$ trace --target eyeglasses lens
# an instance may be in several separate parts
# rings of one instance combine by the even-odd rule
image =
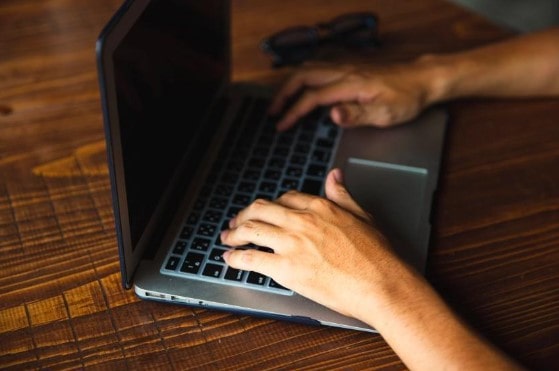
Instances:
[[[296,27],[288,29],[271,36],[263,41],[262,46],[264,50],[272,55],[277,63],[297,63],[309,57],[317,45],[319,40],[318,31],[316,28],[303,26],[304,27]]]
[[[377,37],[377,32],[378,20],[372,13],[357,13],[340,16],[324,26],[331,30],[332,38],[349,45],[363,46],[367,44],[372,44],[376,43]]]

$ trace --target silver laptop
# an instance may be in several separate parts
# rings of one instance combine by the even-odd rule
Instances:
[[[117,236],[123,285],[134,290],[140,298],[295,321],[369,331],[375,331],[363,322],[338,314],[283,287],[270,278],[256,273],[236,270],[224,264],[222,254],[229,248],[220,241],[219,234],[233,215],[257,198],[274,199],[289,189],[323,195],[323,180],[328,170],[335,166],[343,169],[348,189],[358,202],[373,214],[399,254],[420,271],[424,270],[429,242],[433,194],[436,188],[447,116],[439,109],[430,110],[412,123],[389,129],[362,128],[342,131],[329,120],[326,109],[317,109],[286,133],[276,133],[273,120],[265,114],[272,92],[270,87],[230,82],[230,3],[225,0],[127,0],[105,27],[97,42],[98,67]],[[271,252],[266,246],[246,246]]]

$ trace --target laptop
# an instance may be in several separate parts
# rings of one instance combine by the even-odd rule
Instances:
[[[389,129],[361,128],[343,131],[330,121],[326,109],[317,109],[287,132],[276,133],[272,119],[266,116],[266,108],[273,95],[273,87],[230,81],[230,2],[225,0],[129,0],[124,3],[101,32],[97,42],[97,61],[117,237],[123,286],[145,299],[320,325],[375,332],[373,328],[355,319],[346,317],[301,296],[263,275],[236,270],[224,263],[222,253],[230,248],[220,241],[219,234],[230,218],[258,197],[274,199],[290,188],[322,196],[324,177],[331,167],[341,167],[349,192],[366,209],[372,213],[400,256],[420,271],[424,271],[428,251],[433,194],[436,189],[447,117],[441,108],[427,111],[411,123]],[[246,246],[272,252],[266,246]]]

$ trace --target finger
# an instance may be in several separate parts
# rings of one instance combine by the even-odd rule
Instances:
[[[276,254],[259,251],[254,249],[240,250],[233,250],[235,249],[224,252],[223,257],[226,263],[233,268],[248,271],[254,271],[274,278],[278,275],[277,272],[282,272],[282,258]]]
[[[268,110],[269,114],[274,115],[280,113],[286,102],[303,87],[314,87],[332,83],[333,82],[340,79],[346,72],[339,69],[312,68],[310,69],[301,69],[290,78],[280,89],[276,94]]]
[[[318,196],[316,196],[296,191],[288,191],[278,198],[275,202],[278,204],[291,209],[298,210],[303,210],[307,209],[312,200]]]
[[[363,120],[364,110],[362,104],[356,103],[351,103],[341,103],[334,106],[332,108],[330,111],[330,116],[333,122],[337,124],[341,127],[348,128],[357,126],[362,125],[371,124],[373,123],[366,123],[364,119]]]
[[[373,221],[372,216],[359,206],[349,193],[343,183],[343,175],[340,169],[337,168],[330,171],[326,178],[325,189],[326,197],[344,209],[349,211],[355,215],[369,222]]]
[[[292,126],[295,122],[318,106],[334,104],[343,101],[353,101],[358,99],[359,95],[359,88],[354,82],[348,81],[340,81],[311,90],[305,91],[299,100],[288,110],[284,116],[276,125],[277,130],[284,130]]]
[[[229,221],[229,227],[233,229],[250,220],[260,221],[268,224],[281,226],[285,223],[281,222],[288,218],[287,214],[289,209],[277,203],[263,199],[258,199],[241,211],[233,218]]]
[[[337,124],[343,127],[354,127],[367,125],[379,127],[387,127],[403,123],[411,118],[407,109],[405,110],[377,99],[369,102],[360,103],[348,102],[341,103],[333,107],[331,111],[331,119]]]
[[[278,246],[282,245],[283,240],[281,232],[281,228],[258,220],[248,220],[248,221],[241,223],[236,227],[222,231],[220,237],[222,242],[231,246],[241,246],[251,244],[268,247],[274,249]]]

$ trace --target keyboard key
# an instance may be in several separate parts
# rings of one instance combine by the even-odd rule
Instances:
[[[266,280],[267,276],[261,274],[256,272],[250,272],[247,278],[247,281],[245,282],[249,283],[263,286],[266,282]]]
[[[190,226],[187,226],[183,228],[180,234],[180,238],[183,239],[190,239],[192,235],[194,229]]]
[[[313,139],[313,135],[309,133],[303,132],[301,132],[298,137],[298,141],[299,145],[303,145],[307,146],[307,149],[303,151],[306,152],[304,153],[308,152],[308,147],[310,143],[311,143]]]
[[[260,179],[260,170],[250,169],[249,169],[243,173],[243,179],[248,180],[256,181]],[[231,193],[230,191],[229,195]]]
[[[269,194],[267,194],[259,193],[255,195],[254,200],[259,199],[269,200],[273,200],[273,195]]]
[[[338,134],[338,130],[339,130],[337,126],[332,125],[329,129],[328,133],[328,137],[332,139],[336,138]]]
[[[229,208],[226,215],[228,218],[232,218],[236,216],[242,209],[241,207],[237,207],[233,206]]]
[[[233,186],[225,184],[218,184],[214,192],[215,195],[224,196],[228,196],[233,192],[234,188]]]
[[[259,144],[265,146],[270,147],[272,144],[274,139],[275,127],[272,125],[266,125],[266,126],[263,133],[260,137],[258,141]]]
[[[211,243],[211,240],[204,238],[196,238],[192,241],[191,248],[192,249],[200,251],[207,251]]]
[[[323,138],[318,138],[320,139],[317,139],[316,145],[320,147],[324,147],[329,149],[329,148],[333,147],[334,142],[332,140]]]
[[[223,257],[223,253],[227,250],[215,248],[211,251],[209,258],[210,261],[216,261],[214,262],[224,263]]]
[[[250,142],[243,143],[243,142],[242,138],[236,145],[231,155],[233,160],[238,161],[244,162],[246,158],[247,158],[249,154],[249,150]]]
[[[268,286],[272,288],[279,289],[283,290],[290,291],[290,290],[276,282],[276,281],[272,279],[271,278]]]
[[[204,255],[197,253],[191,252],[187,254],[187,255],[180,270],[181,272],[194,274],[198,273],[204,258]]]
[[[301,125],[301,130],[305,132],[312,133],[315,131],[318,125],[318,116],[312,116],[313,114],[312,113],[307,116],[304,119],[305,122],[304,125]]]
[[[241,282],[243,278],[244,274],[244,271],[240,270],[230,267],[228,267],[224,277],[227,280]]]
[[[273,168],[277,168],[281,169],[284,168],[285,164],[285,160],[281,158],[273,157],[272,157],[269,162],[269,166]]]
[[[325,163],[329,161],[330,156],[329,152],[321,150],[315,150],[312,155],[311,159],[314,161],[319,162],[325,162]]]
[[[222,272],[224,267],[221,265],[207,263],[202,274],[209,277],[219,278]]]
[[[271,180],[279,180],[281,177],[281,172],[277,170],[267,170],[264,175],[265,178]]]
[[[316,195],[319,195],[322,186],[322,182],[320,181],[315,180],[311,179],[305,179],[301,191],[305,193]]]
[[[259,146],[257,147],[255,147],[252,153],[254,156],[261,157],[267,157],[268,153],[268,148]]]
[[[250,159],[248,163],[248,166],[254,168],[261,168],[263,167],[265,163],[265,159],[258,157],[254,157]]]
[[[300,167],[295,166],[291,166],[287,168],[287,175],[297,177],[301,176],[303,172],[303,169]]]
[[[194,225],[199,221],[200,217],[200,216],[197,212],[193,212],[191,213],[190,213],[186,221],[187,224]]]
[[[308,167],[307,172],[307,174],[312,176],[323,177],[326,175],[326,166],[322,165],[312,164]]]
[[[305,164],[307,160],[306,156],[300,155],[292,155],[290,161],[293,164],[299,165],[303,165]]]
[[[204,223],[200,225],[197,232],[199,235],[208,236],[213,236],[215,233],[217,228],[215,225],[206,223]]]
[[[296,145],[294,151],[297,153],[301,154],[305,154],[309,152],[309,145],[307,144],[300,143]]]
[[[173,270],[173,271],[177,269],[180,259],[181,258],[174,256],[169,257],[169,258],[165,267],[165,269],[169,270]]]
[[[241,192],[252,193],[256,188],[256,183],[243,181],[238,185],[237,190]]]
[[[185,241],[179,241],[181,240],[177,241],[173,250],[173,253],[178,255],[182,255],[186,249],[187,245],[187,242]]]
[[[208,199],[199,197],[196,201],[194,205],[193,206],[193,210],[199,210],[203,209],[207,200]]]
[[[222,210],[226,208],[228,203],[228,199],[219,197],[215,197],[210,200],[209,207],[217,209]]]
[[[204,186],[200,191],[199,195],[204,198],[206,198],[211,194],[212,188],[211,183],[204,185]]]
[[[243,206],[247,206],[251,201],[252,200],[251,196],[246,195],[242,194],[237,194],[233,199],[233,203],[237,205]]]
[[[260,184],[259,191],[269,193],[273,193],[275,192],[277,188],[276,183],[268,182],[265,181]]]
[[[226,168],[231,171],[239,172],[242,171],[243,167],[244,167],[244,163],[242,160],[238,159],[234,159],[227,163]]]
[[[294,132],[292,131],[288,131],[278,134],[278,144],[285,145],[291,145],[292,141],[293,143],[294,136]]]
[[[289,147],[285,146],[279,146],[275,148],[273,154],[274,156],[283,157],[287,156],[289,153]]]
[[[214,210],[208,210],[204,215],[203,220],[206,221],[214,223],[218,223],[221,219],[223,215],[223,212],[218,211]]]
[[[296,189],[298,188],[299,182],[297,179],[293,179],[287,178],[285,179],[284,179],[281,185],[282,189],[288,189],[286,190]]]

